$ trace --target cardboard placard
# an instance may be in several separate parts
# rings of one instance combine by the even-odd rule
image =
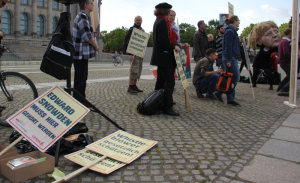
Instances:
[[[190,85],[189,84],[186,77],[184,70],[183,70],[181,62],[179,53],[178,53],[174,51],[176,61],[178,70],[179,70],[179,72],[182,84],[183,84],[183,88],[186,89],[188,89],[186,88]]]
[[[82,166],[86,166],[88,165],[97,159],[102,157],[102,155],[88,149],[84,149],[65,156],[64,157]],[[104,174],[109,174],[114,171],[126,165],[126,164],[123,163],[109,158],[104,159],[104,160],[89,168],[90,169],[97,172]]]
[[[23,136],[42,152],[44,152],[50,147],[59,139],[71,128],[89,112],[89,109],[76,100],[62,89],[57,86],[52,88],[20,110],[18,112],[7,119],[7,122]]]
[[[191,78],[191,73],[190,58],[189,50],[190,46],[182,46],[180,53],[179,53],[182,66],[183,70],[185,74],[186,78]],[[181,79],[180,75],[179,74],[179,79]]]
[[[14,183],[17,183],[31,179],[47,173],[55,171],[54,170],[55,159],[54,157],[42,152],[38,151],[33,151],[35,152],[32,152],[16,156],[14,156],[4,159],[0,160],[1,172],[1,174]],[[37,157],[46,157],[45,161],[34,164],[21,168],[14,170],[13,170],[8,166],[6,165],[8,161],[18,158],[23,157],[25,156],[29,156],[34,158]]]
[[[130,163],[139,157],[152,147],[157,144],[157,141],[154,141],[141,138],[120,130],[116,132],[85,147],[100,154],[122,162],[128,164]]]
[[[150,35],[150,34],[144,32],[136,28],[134,28],[129,42],[128,45],[126,52],[131,53],[133,55],[139,56],[139,57],[143,58],[147,47],[148,42]]]

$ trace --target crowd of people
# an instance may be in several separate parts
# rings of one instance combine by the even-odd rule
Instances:
[[[196,89],[196,95],[200,98],[204,98],[203,94],[206,94],[205,98],[212,99],[216,99],[223,103],[222,92],[216,91],[216,85],[219,79],[220,73],[226,71],[234,74],[237,79],[234,84],[233,90],[230,94],[226,94],[228,105],[236,106],[241,105],[235,101],[235,88],[239,81],[244,64],[247,67],[245,55],[242,41],[239,37],[237,32],[239,28],[240,21],[238,16],[232,15],[224,22],[227,24],[217,26],[218,35],[214,38],[212,34],[207,35],[205,31],[206,25],[203,19],[197,23],[198,29],[194,35],[194,48],[193,57],[196,64],[193,76],[193,84]],[[163,111],[165,115],[179,116],[180,114],[172,109],[174,104],[172,95],[174,90],[175,82],[174,74],[176,67],[174,52],[180,52],[183,45],[187,46],[187,43],[184,44],[180,43],[180,36],[178,27],[174,24],[176,13],[168,3],[161,3],[155,6],[154,14],[156,17],[153,27],[153,50],[151,60],[151,65],[157,66],[157,79],[154,90],[164,89]],[[256,80],[263,70],[270,85],[269,89],[272,90],[274,77],[280,81],[280,76],[277,72],[277,61],[274,65],[273,53],[278,51],[279,62],[281,67],[287,75],[279,85],[277,90],[279,95],[286,95],[289,87],[291,40],[291,29],[289,28],[284,31],[285,36],[282,41],[280,33],[276,24],[272,21],[267,21],[259,23],[255,26],[249,35],[247,48],[249,51],[250,45],[254,51],[256,46],[260,47],[260,52],[255,57],[253,65],[253,75],[250,73],[253,83],[251,87],[256,87]],[[73,32],[74,42],[76,50],[74,61],[75,72],[74,87],[81,95],[85,97],[85,91],[87,76],[87,69],[88,59],[94,56],[99,49],[92,38],[93,30],[91,26],[90,19],[87,15],[93,10],[93,5],[92,0],[84,0],[80,5],[81,12],[77,16],[74,23]],[[126,53],[129,55],[130,67],[128,93],[144,92],[136,86],[141,75],[143,58]],[[141,26],[142,20],[142,16],[136,16],[134,20],[134,24],[129,30],[125,39],[124,48],[126,50],[134,27],[144,32]],[[240,68],[238,64],[239,59],[243,60]],[[212,66],[216,61],[217,70]],[[79,98],[74,94],[75,99]]]

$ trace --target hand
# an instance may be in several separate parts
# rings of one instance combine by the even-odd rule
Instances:
[[[223,72],[223,69],[220,69],[216,70],[217,73],[219,73]]]
[[[99,53],[99,47],[97,46],[95,47],[94,47],[97,53],[98,51]]]
[[[97,33],[99,32],[95,31],[94,33],[94,37],[97,37]]]
[[[141,31],[145,32],[144,29],[141,29]]]
[[[184,47],[185,45],[186,47],[191,45],[187,44],[189,43],[184,43]]]
[[[133,55],[129,55],[129,60],[131,63],[134,59],[134,56]]]
[[[7,49],[8,48],[4,47],[3,53],[7,52],[6,48]]]
[[[175,52],[180,52],[182,50],[178,47],[180,46],[175,45]]]
[[[229,67],[231,67],[231,63],[228,62],[227,65]]]

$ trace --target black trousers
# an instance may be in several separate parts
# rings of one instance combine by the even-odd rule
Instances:
[[[75,71],[74,78],[74,89],[78,92],[84,97],[86,97],[85,94],[86,87],[86,83],[88,76],[88,60],[83,60],[85,59],[79,60],[74,59],[74,67]],[[79,98],[79,96],[74,93],[73,92],[73,97],[80,102],[83,102],[83,100]]]
[[[165,111],[173,108],[173,98],[172,96],[175,84],[175,76],[174,78],[175,67],[158,67],[157,72],[157,81],[155,86],[155,90],[162,89],[164,89],[164,99],[163,110]]]

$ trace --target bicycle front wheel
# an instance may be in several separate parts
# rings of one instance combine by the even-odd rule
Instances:
[[[118,60],[116,59],[113,60],[114,66],[117,66],[118,64]]]
[[[0,96],[0,104],[6,107],[7,108],[2,111],[2,115],[0,118],[0,123],[4,123],[4,125],[2,124],[0,125],[6,126],[5,124],[5,120],[22,108],[29,103],[38,97],[38,93],[36,88],[34,84],[29,78],[22,74],[15,72],[3,72],[2,74],[4,78],[2,90],[4,90],[2,95],[1,93]]]

